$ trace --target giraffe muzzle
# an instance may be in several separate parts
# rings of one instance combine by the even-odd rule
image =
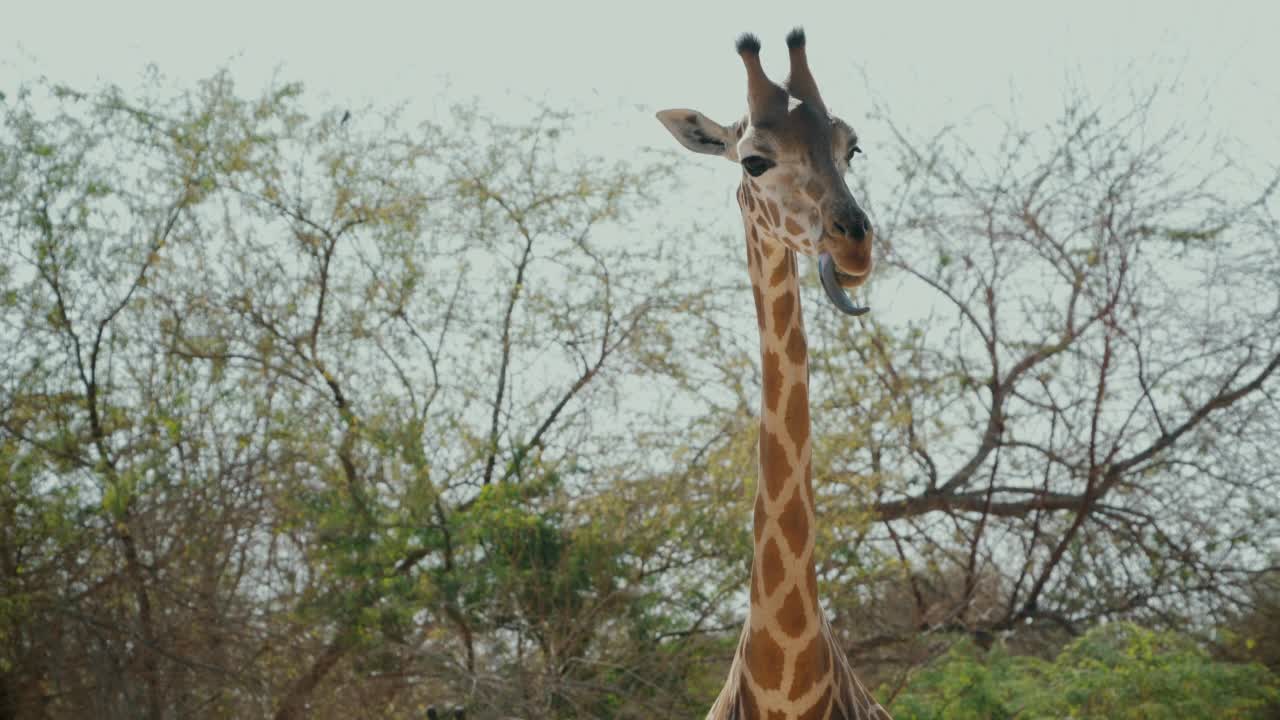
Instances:
[[[819,254],[818,263],[819,275],[823,288],[831,302],[843,313],[853,316],[859,316],[870,312],[870,307],[855,305],[842,286],[839,280],[840,271],[836,267],[835,263],[829,252],[823,252]]]

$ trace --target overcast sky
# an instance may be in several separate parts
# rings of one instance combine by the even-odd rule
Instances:
[[[868,88],[892,110],[896,124],[923,132],[991,110],[1006,112],[1016,91],[1020,118],[1033,125],[1058,111],[1067,85],[1081,86],[1103,99],[1130,86],[1180,79],[1165,118],[1236,138],[1266,163],[1280,162],[1279,6],[1274,0],[1233,3],[1110,0],[959,2],[730,3],[642,0],[627,2],[360,2],[180,1],[21,2],[12,0],[0,20],[0,91],[38,76],[84,88],[104,82],[135,85],[151,63],[180,87],[228,66],[243,94],[253,94],[272,78],[303,81],[316,107],[412,104],[422,113],[476,97],[487,112],[520,116],[534,100],[567,109],[590,111],[578,142],[585,151],[624,156],[644,147],[677,147],[652,115],[665,107],[693,107],[722,122],[731,122],[745,110],[744,76],[732,46],[737,33],[751,30],[762,38],[765,65],[778,80],[786,74],[785,32],[796,24],[807,28],[810,61],[829,105],[857,127],[869,155],[885,130],[869,117]],[[724,229],[738,223],[732,193],[739,171],[721,160],[689,155],[702,208],[723,206]],[[982,119],[968,123],[980,132]]]
[[[692,105],[728,122],[742,110],[744,90],[732,40],[743,30],[761,35],[766,65],[779,77],[785,74],[784,34],[797,23],[808,28],[811,61],[831,105],[856,121],[865,79],[901,116],[933,117],[1006,103],[1013,86],[1032,103],[1059,97],[1064,83],[1073,78],[1100,88],[1134,76],[1182,74],[1189,107],[1201,104],[1208,91],[1213,123],[1265,141],[1278,136],[1280,4],[1152,1],[992,2],[916,2],[732,3],[642,0],[630,2],[364,2],[178,1],[16,2],[7,3],[0,26],[0,87],[10,88],[33,73],[80,86],[103,80],[129,85],[149,62],[179,83],[207,76],[227,64],[245,89],[254,89],[276,72],[339,104],[478,96],[496,113],[526,97],[569,107],[619,107],[650,117],[617,143],[655,143],[664,138],[649,113],[663,107]]]

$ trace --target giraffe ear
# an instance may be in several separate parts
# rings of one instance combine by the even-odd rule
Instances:
[[[682,145],[694,152],[721,156],[736,161],[736,137],[734,131],[711,120],[698,111],[687,109],[670,109],[657,112],[657,118]]]

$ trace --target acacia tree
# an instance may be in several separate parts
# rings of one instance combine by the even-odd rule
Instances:
[[[750,293],[740,267],[740,241],[655,219],[668,165],[619,165],[572,151],[570,117],[543,109],[527,123],[505,124],[470,106],[417,128],[371,108],[312,112],[297,85],[279,85],[246,99],[222,73],[186,92],[28,88],[3,101],[0,179],[0,716],[191,717],[423,717],[428,705],[466,704],[473,716],[644,717],[696,715],[717,693],[744,609],[758,368]],[[1195,175],[1170,166],[1184,147],[1176,134],[1155,133],[1150,100],[1120,118],[1075,101],[1057,125],[1031,134],[1012,124],[994,158],[947,133],[922,142],[897,131],[898,183],[878,174],[867,197],[889,249],[876,280],[932,299],[930,316],[898,327],[877,319],[857,326],[812,312],[816,484],[820,494],[822,575],[838,629],[861,660],[916,661],[898,643],[952,629],[1036,641],[1111,617],[1208,629],[1221,618],[1251,617],[1276,539],[1275,416],[1277,234],[1270,183],[1247,178],[1230,161]]]
[[[743,548],[736,517],[682,513],[680,498],[739,503],[739,487],[705,478],[654,477],[652,458],[676,455],[685,435],[641,431],[667,410],[654,391],[700,397],[694,372],[696,328],[718,323],[717,284],[695,276],[679,235],[630,231],[624,221],[653,204],[647,189],[670,172],[662,163],[633,167],[575,154],[565,143],[568,116],[542,110],[528,124],[508,125],[465,106],[441,122],[404,130],[395,113],[308,113],[299,87],[285,84],[245,100],[222,73],[192,91],[132,96],[113,88],[88,94],[42,85],[5,100],[0,217],[5,224],[0,412],[4,451],[0,567],[4,571],[2,702],[5,714],[113,717],[422,715],[427,704],[467,704],[475,715],[680,714],[702,702],[699,657],[719,641],[702,630],[729,608],[726,576],[738,574]]]
[[[826,568],[833,582],[854,581],[883,557],[897,562],[873,594],[843,593],[851,651],[863,651],[947,629],[973,633],[987,644],[996,633],[1022,638],[1078,634],[1100,620],[1131,619],[1156,628],[1199,629],[1203,635],[1249,602],[1254,577],[1271,570],[1280,530],[1277,382],[1280,365],[1280,228],[1273,215],[1278,168],[1252,165],[1236,146],[1190,135],[1180,126],[1164,123],[1159,91],[1116,104],[1072,96],[1055,124],[1032,130],[1010,119],[994,152],[975,148],[954,128],[922,140],[896,125],[887,148],[901,175],[888,192],[871,192],[871,206],[881,208],[878,234],[886,243],[887,281],[928,308],[901,328],[872,321],[860,329],[824,323],[815,371],[824,407],[813,415],[827,433],[831,503],[868,507],[878,522],[833,538],[849,563]],[[866,445],[842,429],[871,425]]]

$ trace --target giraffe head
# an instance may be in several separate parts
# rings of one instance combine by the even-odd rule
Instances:
[[[843,176],[859,149],[857,133],[848,124],[828,111],[807,63],[804,32],[798,27],[787,36],[791,73],[784,87],[772,82],[765,73],[759,59],[760,43],[754,35],[743,34],[736,45],[747,71],[748,113],[732,126],[721,125],[696,110],[672,109],[659,112],[656,116],[684,147],[699,153],[718,155],[741,165],[743,174],[738,195],[748,229],[767,243],[778,243],[805,255],[818,256],[823,285],[832,301],[845,312],[860,314],[867,309],[854,307],[840,288],[861,286],[872,270],[873,231],[868,218],[849,190]]]

